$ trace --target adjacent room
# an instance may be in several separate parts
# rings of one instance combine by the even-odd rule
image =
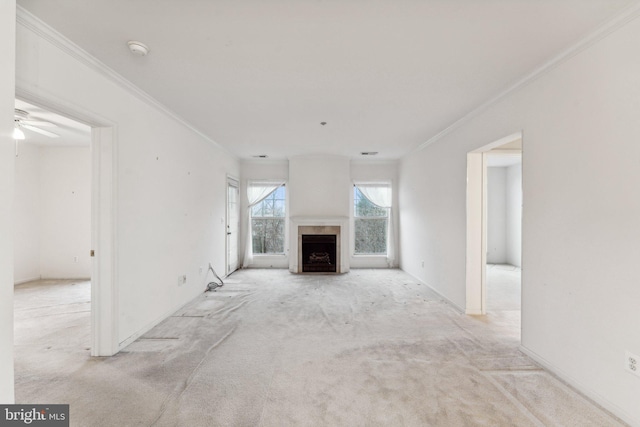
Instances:
[[[505,310],[519,312],[521,307],[521,234],[522,212],[522,155],[520,149],[509,150],[500,147],[491,151],[487,155],[487,209],[486,294],[486,311]]]
[[[10,0],[0,3],[0,50],[7,66],[0,70],[0,405],[69,404],[70,426],[140,425],[346,425],[511,425],[640,426],[640,332],[634,326],[640,304],[640,198],[635,196],[640,177],[640,102],[640,0],[475,1],[345,2],[279,0],[275,2]]]
[[[15,140],[15,178],[14,273],[15,291],[14,302],[15,330],[16,362],[17,382],[26,387],[39,387],[40,378],[35,373],[49,362],[56,352],[76,354],[80,357],[69,365],[78,367],[89,354],[91,323],[91,193],[91,130],[88,126],[20,100],[15,100],[15,128],[19,138]],[[74,327],[68,327],[68,318],[73,319]]]

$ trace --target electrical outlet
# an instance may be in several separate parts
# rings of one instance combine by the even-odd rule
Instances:
[[[199,268],[199,273],[201,276],[203,272],[203,268],[201,265]]]
[[[640,376],[640,357],[627,351],[626,350],[625,357],[625,369],[631,373],[636,374],[634,375]]]
[[[78,261],[78,256],[74,256],[74,262],[77,263]]]

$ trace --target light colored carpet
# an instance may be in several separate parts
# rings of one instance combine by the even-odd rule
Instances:
[[[80,426],[530,426],[553,425],[576,426],[616,426],[622,424],[537,366],[519,351],[519,318],[496,315],[469,317],[458,312],[410,276],[398,270],[353,270],[348,274],[332,276],[291,275],[287,270],[245,270],[234,273],[218,291],[205,294],[112,358],[90,358],[87,351],[89,322],[87,299],[74,290],[89,289],[89,283],[24,284],[16,288],[16,393],[18,403],[70,403],[72,425]],[[57,292],[69,298],[66,305],[46,296]]]
[[[521,269],[515,266],[504,264],[487,264],[486,269],[487,295],[486,304],[487,302],[487,311],[491,313],[508,310],[521,310]]]

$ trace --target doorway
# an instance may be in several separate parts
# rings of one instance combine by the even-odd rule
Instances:
[[[501,139],[471,152],[467,154],[467,249],[466,272],[466,313],[472,315],[486,315],[488,310],[517,310],[519,314],[520,304],[521,228],[522,208],[521,160],[522,156],[522,132]],[[490,288],[494,292],[489,296]]]
[[[226,260],[226,275],[229,275],[238,269],[239,255],[238,256],[239,208],[239,181],[231,177],[227,177],[227,201],[226,224]]]
[[[15,139],[15,168],[14,207],[15,211],[14,234],[14,277],[17,284],[40,279],[89,279],[91,274],[91,127],[17,99],[15,103],[15,128],[23,139]]]
[[[70,262],[77,267],[84,262],[89,264],[90,290],[90,332],[89,347],[91,356],[110,356],[119,352],[118,327],[118,316],[115,280],[117,276],[115,251],[116,243],[116,189],[114,173],[116,169],[116,152],[114,131],[115,123],[60,100],[51,95],[36,94],[16,86],[16,102],[23,102],[37,109],[38,114],[45,111],[60,116],[64,120],[77,122],[89,129],[89,176],[85,178],[89,187],[90,203],[87,220],[90,224],[90,232],[89,243],[83,246],[84,250],[71,256]],[[68,135],[64,131],[71,131],[64,123],[50,132]],[[16,154],[20,155],[20,145]],[[45,126],[38,126],[48,130]]]
[[[486,311],[490,313],[506,315],[510,312],[515,314],[521,310],[521,256],[522,176],[521,151],[516,147],[509,149],[499,147],[487,152],[487,252],[486,275]]]

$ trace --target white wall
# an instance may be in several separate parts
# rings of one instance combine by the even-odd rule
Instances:
[[[487,263],[498,264],[508,264],[521,267],[521,226],[522,204],[521,173],[521,164],[505,167],[487,167]]]
[[[28,144],[21,144],[16,161],[15,174],[14,276],[16,284],[41,278],[91,278],[91,260],[89,253],[91,246],[91,155],[89,147],[40,147]]]
[[[465,306],[466,153],[519,131],[523,130],[522,345],[524,350],[546,366],[632,424],[640,424],[640,379],[623,370],[625,349],[640,355],[640,329],[628,327],[636,324],[640,297],[640,271],[637,267],[640,256],[640,199],[634,190],[640,179],[639,157],[640,109],[640,21],[635,18],[517,90],[462,122],[430,146],[403,159],[400,172],[402,268],[428,284],[461,308]]]
[[[487,167],[487,263],[494,264],[503,264],[507,262],[507,235],[506,220],[507,212],[506,189],[506,167]]]
[[[506,168],[506,201],[507,205],[506,214],[506,263],[514,266],[521,267],[522,223],[522,164],[517,164]]]
[[[287,191],[289,216],[307,216],[314,217],[331,216],[348,218],[352,211],[352,190],[354,181],[367,182],[391,182],[393,186],[394,202],[394,218],[397,218],[397,193],[396,189],[397,175],[397,161],[387,160],[350,160],[344,157],[316,155],[295,157],[290,160],[255,160],[243,161],[241,165],[242,185],[241,191],[242,207],[242,225],[247,224],[248,218],[246,191],[247,182],[251,180],[280,180],[287,181]],[[252,267],[262,267],[287,268],[289,264],[289,248],[286,247],[287,256],[263,256],[255,255]],[[351,256],[351,267],[362,268],[389,267],[386,257],[364,256]],[[246,226],[242,233],[242,246],[246,246]],[[398,234],[397,221],[393,224],[396,243]]]
[[[315,156],[301,156],[293,157],[289,162],[289,190],[291,216],[310,216],[314,217],[329,216],[349,216],[351,182],[350,177],[350,161],[347,157],[319,155]]]
[[[14,241],[14,280],[16,284],[39,279],[41,275],[40,260],[40,226],[41,206],[40,157],[40,150],[38,146],[27,144],[21,144],[19,150],[19,156],[15,158],[15,183],[14,204],[15,219],[13,231]]]
[[[13,290],[14,286],[13,267],[13,204],[14,182],[14,146],[12,138],[14,109],[15,71],[14,65],[15,59],[15,11],[16,7],[15,0],[0,1],[0,56],[3,64],[0,68],[0,246],[0,350],[0,403],[14,403],[14,394],[13,343]]]
[[[41,147],[40,152],[40,193],[41,197],[39,214],[40,244],[40,274],[42,278],[91,278],[91,258],[89,253],[91,249],[91,155],[89,147]]]
[[[31,97],[88,112],[89,117],[101,117],[101,122],[112,124],[116,140],[115,177],[116,188],[116,266],[118,342],[125,345],[202,292],[205,287],[206,267],[210,261],[217,271],[224,271],[225,255],[225,218],[226,174],[239,176],[239,161],[140,95],[118,84],[80,55],[70,53],[64,43],[58,43],[54,32],[46,29],[35,31],[20,23],[17,30],[17,88]],[[187,274],[187,284],[178,286],[178,275]]]

